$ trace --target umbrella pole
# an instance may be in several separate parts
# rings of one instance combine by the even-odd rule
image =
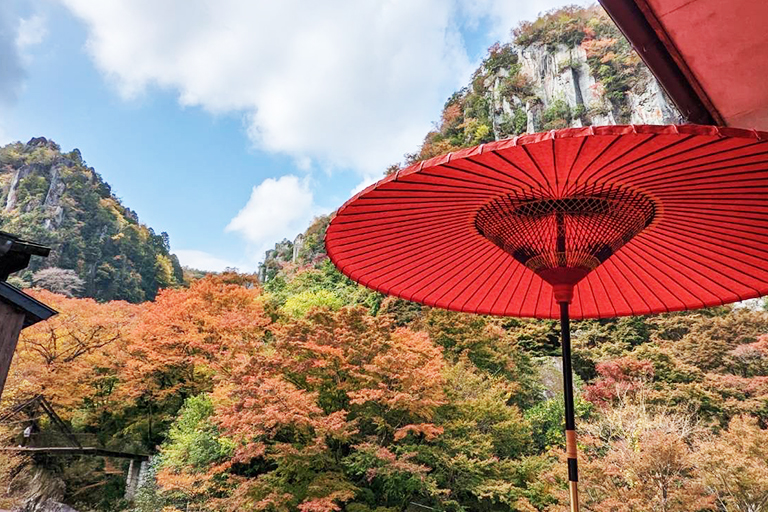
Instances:
[[[569,309],[569,301],[559,301],[561,328],[563,380],[564,384],[565,416],[566,450],[568,469],[569,491],[571,508],[571,512],[579,512],[578,490],[577,446],[576,440],[573,383],[571,357]]]

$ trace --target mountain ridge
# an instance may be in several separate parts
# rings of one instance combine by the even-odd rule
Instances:
[[[123,205],[97,171],[87,165],[78,149],[63,153],[58,144],[43,137],[34,137],[26,143],[16,142],[0,147],[0,229],[51,247],[51,254],[47,259],[33,258],[29,267],[11,278],[13,283],[22,287],[32,286],[36,272],[45,269],[61,269],[69,279],[80,280],[76,294],[101,300],[124,300],[135,302],[153,299],[159,289],[184,284],[183,272],[177,257],[170,253],[168,233],[156,234],[153,229],[140,222],[137,213]]]

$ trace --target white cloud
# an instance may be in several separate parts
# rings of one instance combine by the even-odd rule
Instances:
[[[182,249],[173,251],[178,257],[182,265],[201,270],[221,272],[227,268],[238,267],[235,263],[215,256],[206,252],[198,250],[188,250]]]
[[[287,238],[291,239],[308,226],[313,217],[319,213],[315,205],[308,178],[301,179],[293,175],[286,175],[277,179],[269,178],[253,188],[251,195],[247,203],[226,227],[226,232],[236,232],[247,241],[253,262],[262,259],[265,251],[273,246],[275,242]]]
[[[43,16],[37,14],[27,18],[23,18],[19,20],[19,25],[15,41],[16,46],[19,50],[23,50],[27,48],[41,43],[45,38],[47,34],[46,22]]]
[[[502,38],[518,20],[563,1],[532,2],[521,0],[325,0],[321,2],[305,0],[162,0],[60,0],[88,25],[87,48],[97,65],[128,99],[154,86],[176,91],[182,104],[202,107],[212,112],[241,112],[247,120],[249,136],[263,149],[292,155],[306,169],[310,159],[323,167],[351,167],[362,175],[381,174],[387,165],[400,161],[404,153],[415,150],[450,93],[465,84],[473,67],[468,57],[459,28],[485,19]]]

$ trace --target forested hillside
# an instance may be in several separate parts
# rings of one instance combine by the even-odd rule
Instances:
[[[136,213],[122,205],[109,186],[94,169],[87,166],[78,149],[64,154],[57,144],[44,138],[35,138],[26,143],[14,143],[0,148],[0,229],[51,247],[51,255],[46,259],[33,258],[29,268],[11,281],[22,287],[36,285],[73,295],[91,297],[101,300],[123,300],[138,302],[154,298],[158,289],[180,284],[183,280],[182,271],[177,258],[169,252],[169,241],[166,233],[158,234],[140,222]]]
[[[568,508],[557,322],[458,314],[384,296],[355,284],[338,272],[324,255],[323,235],[329,219],[322,216],[293,242],[282,241],[268,255],[259,277],[226,273],[195,280],[189,287],[161,290],[154,300],[138,304],[65,297],[42,290],[31,291],[62,314],[23,332],[0,409],[6,410],[25,398],[43,393],[75,433],[107,448],[155,455],[135,499],[124,500],[126,461],[93,457],[18,457],[0,451],[0,508],[25,503],[28,511],[49,498],[83,510],[155,512],[264,510],[314,512],[479,511],[560,512]],[[748,307],[721,307],[693,312],[572,323],[583,510],[598,512],[758,512],[768,508],[768,314],[760,302]],[[589,122],[626,121],[639,114],[666,116],[661,92],[637,100],[655,84],[598,9],[563,9],[515,30],[516,44],[494,46],[470,86],[449,99],[440,124],[410,161],[529,129],[546,129]],[[552,96],[588,78],[566,66],[536,76],[525,73],[525,55],[555,56],[570,52],[583,56],[603,103],[600,110],[579,109],[574,96]],[[24,418],[0,425],[4,445],[18,444]],[[40,437],[55,432],[55,425],[41,418]],[[563,74],[563,83],[550,87],[546,78]]]

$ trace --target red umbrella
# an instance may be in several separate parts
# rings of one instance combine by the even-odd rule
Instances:
[[[561,319],[566,412],[566,437],[572,510],[578,510],[576,453],[570,349],[569,318],[596,318],[657,313],[713,306],[768,295],[768,133],[710,126],[685,125],[679,126],[617,126],[576,128],[527,135],[470,148],[414,164],[363,190],[339,208],[326,233],[327,255],[341,271],[359,283],[384,293],[436,307],[471,313]]]

